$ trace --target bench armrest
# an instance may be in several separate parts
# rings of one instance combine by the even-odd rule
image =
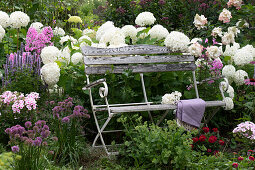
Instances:
[[[199,81],[201,82],[197,81],[198,86],[199,85],[209,81],[214,80],[225,78],[224,76],[221,76],[217,77],[212,77]]]
[[[86,90],[91,88],[100,84],[102,84],[107,81],[106,80],[104,77],[104,79],[100,79],[95,81],[91,83],[86,85],[86,86],[82,88],[82,90]]]

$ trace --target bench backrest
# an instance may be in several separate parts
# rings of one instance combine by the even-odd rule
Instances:
[[[130,70],[135,73],[157,72],[180,71],[192,71],[196,70],[196,66],[194,62],[194,56],[190,55],[170,55],[171,51],[166,47],[151,45],[131,45],[123,47],[115,48],[98,48],[87,46],[82,46],[82,52],[84,56],[85,69],[85,73],[89,75],[92,74],[118,73],[122,73],[127,70]],[[96,57],[98,56],[106,56],[104,57]],[[106,57],[110,55],[112,57]]]

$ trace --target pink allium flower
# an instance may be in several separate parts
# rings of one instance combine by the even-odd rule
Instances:
[[[12,152],[16,153],[19,152],[19,146],[18,145],[11,147],[12,151]]]

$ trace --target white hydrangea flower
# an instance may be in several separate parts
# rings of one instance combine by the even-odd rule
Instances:
[[[242,66],[248,64],[252,61],[253,61],[253,57],[252,53],[251,53],[245,49],[241,48],[243,49],[239,49],[233,57],[233,59],[236,65],[238,66]]]
[[[53,46],[47,46],[49,47],[45,47],[42,49],[41,56],[41,57],[43,64],[53,63],[54,62],[61,56],[61,52],[60,51],[57,47]]]
[[[222,75],[229,79],[233,79],[235,75],[236,70],[234,66],[232,65],[225,65],[222,70]]]
[[[176,31],[172,31],[166,38],[164,42],[165,46],[169,48],[174,52],[180,51],[183,52],[187,52],[188,50],[188,46],[190,43],[190,39],[184,34],[180,32]]]
[[[53,31],[53,35],[58,36],[64,36],[65,35],[65,31],[61,28],[59,27],[55,27]]]
[[[67,63],[67,65],[70,61],[70,52],[71,52],[68,46],[66,46],[63,50],[59,51],[61,52],[61,54],[58,58],[57,60],[61,62]]]
[[[233,32],[225,32],[223,36],[222,37],[222,44],[225,45],[229,45],[231,42],[233,44],[235,41],[235,36]]]
[[[121,29],[125,36],[126,37],[131,37],[132,39],[136,37],[137,33],[137,29],[132,25],[126,25],[121,28]]]
[[[194,43],[190,45],[188,49],[189,49],[189,53],[192,55],[199,57],[202,55],[203,46],[201,44],[197,43]]]
[[[222,12],[220,13],[219,17],[219,21],[223,21],[223,23],[227,23],[230,22],[231,17],[232,19],[231,12],[230,11],[225,8],[224,8]]]
[[[85,35],[84,35],[78,39],[79,44],[80,42],[80,47],[85,46],[89,46],[89,44],[85,41],[87,40],[91,42],[92,42],[91,38],[89,36]]]
[[[249,52],[253,57],[255,61],[255,48],[251,45],[247,45],[242,48],[242,50],[244,50],[248,52]]]
[[[9,25],[9,20],[10,20],[9,16],[6,12],[0,11],[0,25],[4,28],[8,27]]]
[[[135,22],[137,25],[142,26],[150,25],[155,24],[153,23],[157,20],[156,19],[152,13],[150,12],[143,12],[141,13],[136,17]]]
[[[236,53],[237,51],[240,47],[241,46],[237,43],[234,43],[233,46],[227,45],[226,46],[225,50],[223,54],[223,56],[229,56],[233,57]]]
[[[223,100],[226,104],[227,105],[223,108],[226,110],[232,110],[234,108],[234,104],[232,99],[229,97],[225,97],[225,99]]]
[[[222,28],[218,27],[215,27],[212,31],[211,35],[215,37],[220,36],[218,37],[222,37]]]
[[[194,43],[200,42],[204,41],[200,38],[193,38],[191,41],[191,43]]]
[[[30,27],[31,28],[35,28],[37,32],[41,33],[40,32],[42,31],[43,25],[43,24],[39,22],[35,22],[31,24]]]
[[[78,41],[74,38],[71,36],[67,35],[65,36],[60,38],[60,44],[63,45],[63,43],[69,40],[72,42],[72,45],[77,43]]]
[[[5,35],[5,31],[4,28],[0,25],[0,43]]]
[[[148,34],[149,34],[151,38],[156,38],[158,40],[165,39],[169,34],[168,30],[161,25],[155,25],[149,30]]]
[[[234,93],[234,89],[230,84],[227,91],[226,91],[229,95],[230,98],[233,99],[235,94]]]
[[[248,73],[243,70],[239,70],[235,72],[234,78],[234,82],[238,85],[239,85],[239,86],[244,84],[245,83],[244,80],[248,78]]]
[[[236,35],[240,33],[240,30],[235,26],[231,27],[228,27],[228,32],[231,33],[231,32],[236,36],[238,36]]]
[[[51,87],[58,83],[60,75],[60,69],[58,65],[56,64],[58,63],[52,62],[54,63],[49,63],[44,65],[41,69],[41,73],[43,81],[49,86]]]
[[[174,92],[173,92],[170,94],[165,94],[162,98],[162,102],[160,103],[165,104],[176,104],[180,99],[182,95],[180,92],[176,91]]]
[[[102,25],[98,28],[98,30],[96,34],[96,40],[100,41],[101,38],[106,31],[107,33],[107,30],[110,30],[115,28],[114,23],[112,21],[108,21]]]
[[[210,58],[214,59],[218,58],[221,54],[221,52],[219,48],[220,47],[214,46],[209,46],[211,47],[207,47],[206,50],[207,50],[206,53]]]
[[[92,29],[87,28],[83,30],[82,35],[86,35],[92,38],[95,38],[96,36],[96,31]]]
[[[22,27],[26,27],[30,21],[30,19],[28,15],[23,12],[19,11],[14,11],[16,12],[11,13],[10,18],[10,26],[13,28],[17,29]]]
[[[105,44],[109,43],[111,45],[116,45],[125,44],[125,36],[123,32],[122,32],[120,28],[114,28],[110,30],[109,30],[106,32],[105,33],[101,38],[99,42],[99,43],[103,43]]]
[[[198,16],[200,15],[196,14],[194,20],[193,24],[194,24],[197,29],[200,30],[202,28],[204,28],[207,23],[207,17],[206,19],[204,15]]]
[[[83,57],[82,53],[78,52],[74,53],[71,57],[71,62],[76,65],[76,64],[84,62],[83,61]]]

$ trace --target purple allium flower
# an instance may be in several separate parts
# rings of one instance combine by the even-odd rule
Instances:
[[[44,146],[48,146],[48,144],[45,140],[42,144]]]
[[[131,6],[135,6],[136,5],[136,1],[131,1],[130,4]]]
[[[126,13],[126,10],[120,6],[120,7],[116,9],[116,12],[123,15],[124,14]]]
[[[160,5],[165,5],[166,4],[165,0],[159,0],[158,3]]]
[[[5,131],[5,133],[10,134],[11,132],[11,128],[7,128]]]
[[[46,125],[44,125],[42,129],[43,130],[49,130],[49,127]]]
[[[42,131],[41,134],[42,138],[46,138],[50,135],[50,131],[48,130],[44,130],[46,131]]]
[[[19,152],[19,146],[17,144],[16,146],[12,146],[12,148],[11,146],[12,152],[16,153]]]
[[[29,121],[28,120],[25,124],[26,129],[27,128],[30,128],[32,125],[33,124]]]
[[[52,136],[52,140],[57,141],[58,141],[58,139],[55,135],[53,138]]]
[[[39,137],[38,137],[33,141],[33,145],[36,146],[40,146],[42,142],[42,139]]]
[[[54,151],[49,151],[49,154],[52,155],[54,154]]]
[[[20,134],[15,134],[14,137],[15,139],[20,138]]]
[[[27,138],[29,139],[25,140],[24,144],[31,146],[33,144],[33,140],[31,138]]]
[[[38,126],[35,126],[33,127],[34,133],[39,132],[39,130],[40,130]]]
[[[66,106],[68,107],[72,107],[73,105],[73,103],[69,101]]]
[[[50,101],[50,105],[56,104],[55,103],[55,101]]]
[[[62,119],[62,123],[69,123],[70,121],[69,117],[65,117]]]

